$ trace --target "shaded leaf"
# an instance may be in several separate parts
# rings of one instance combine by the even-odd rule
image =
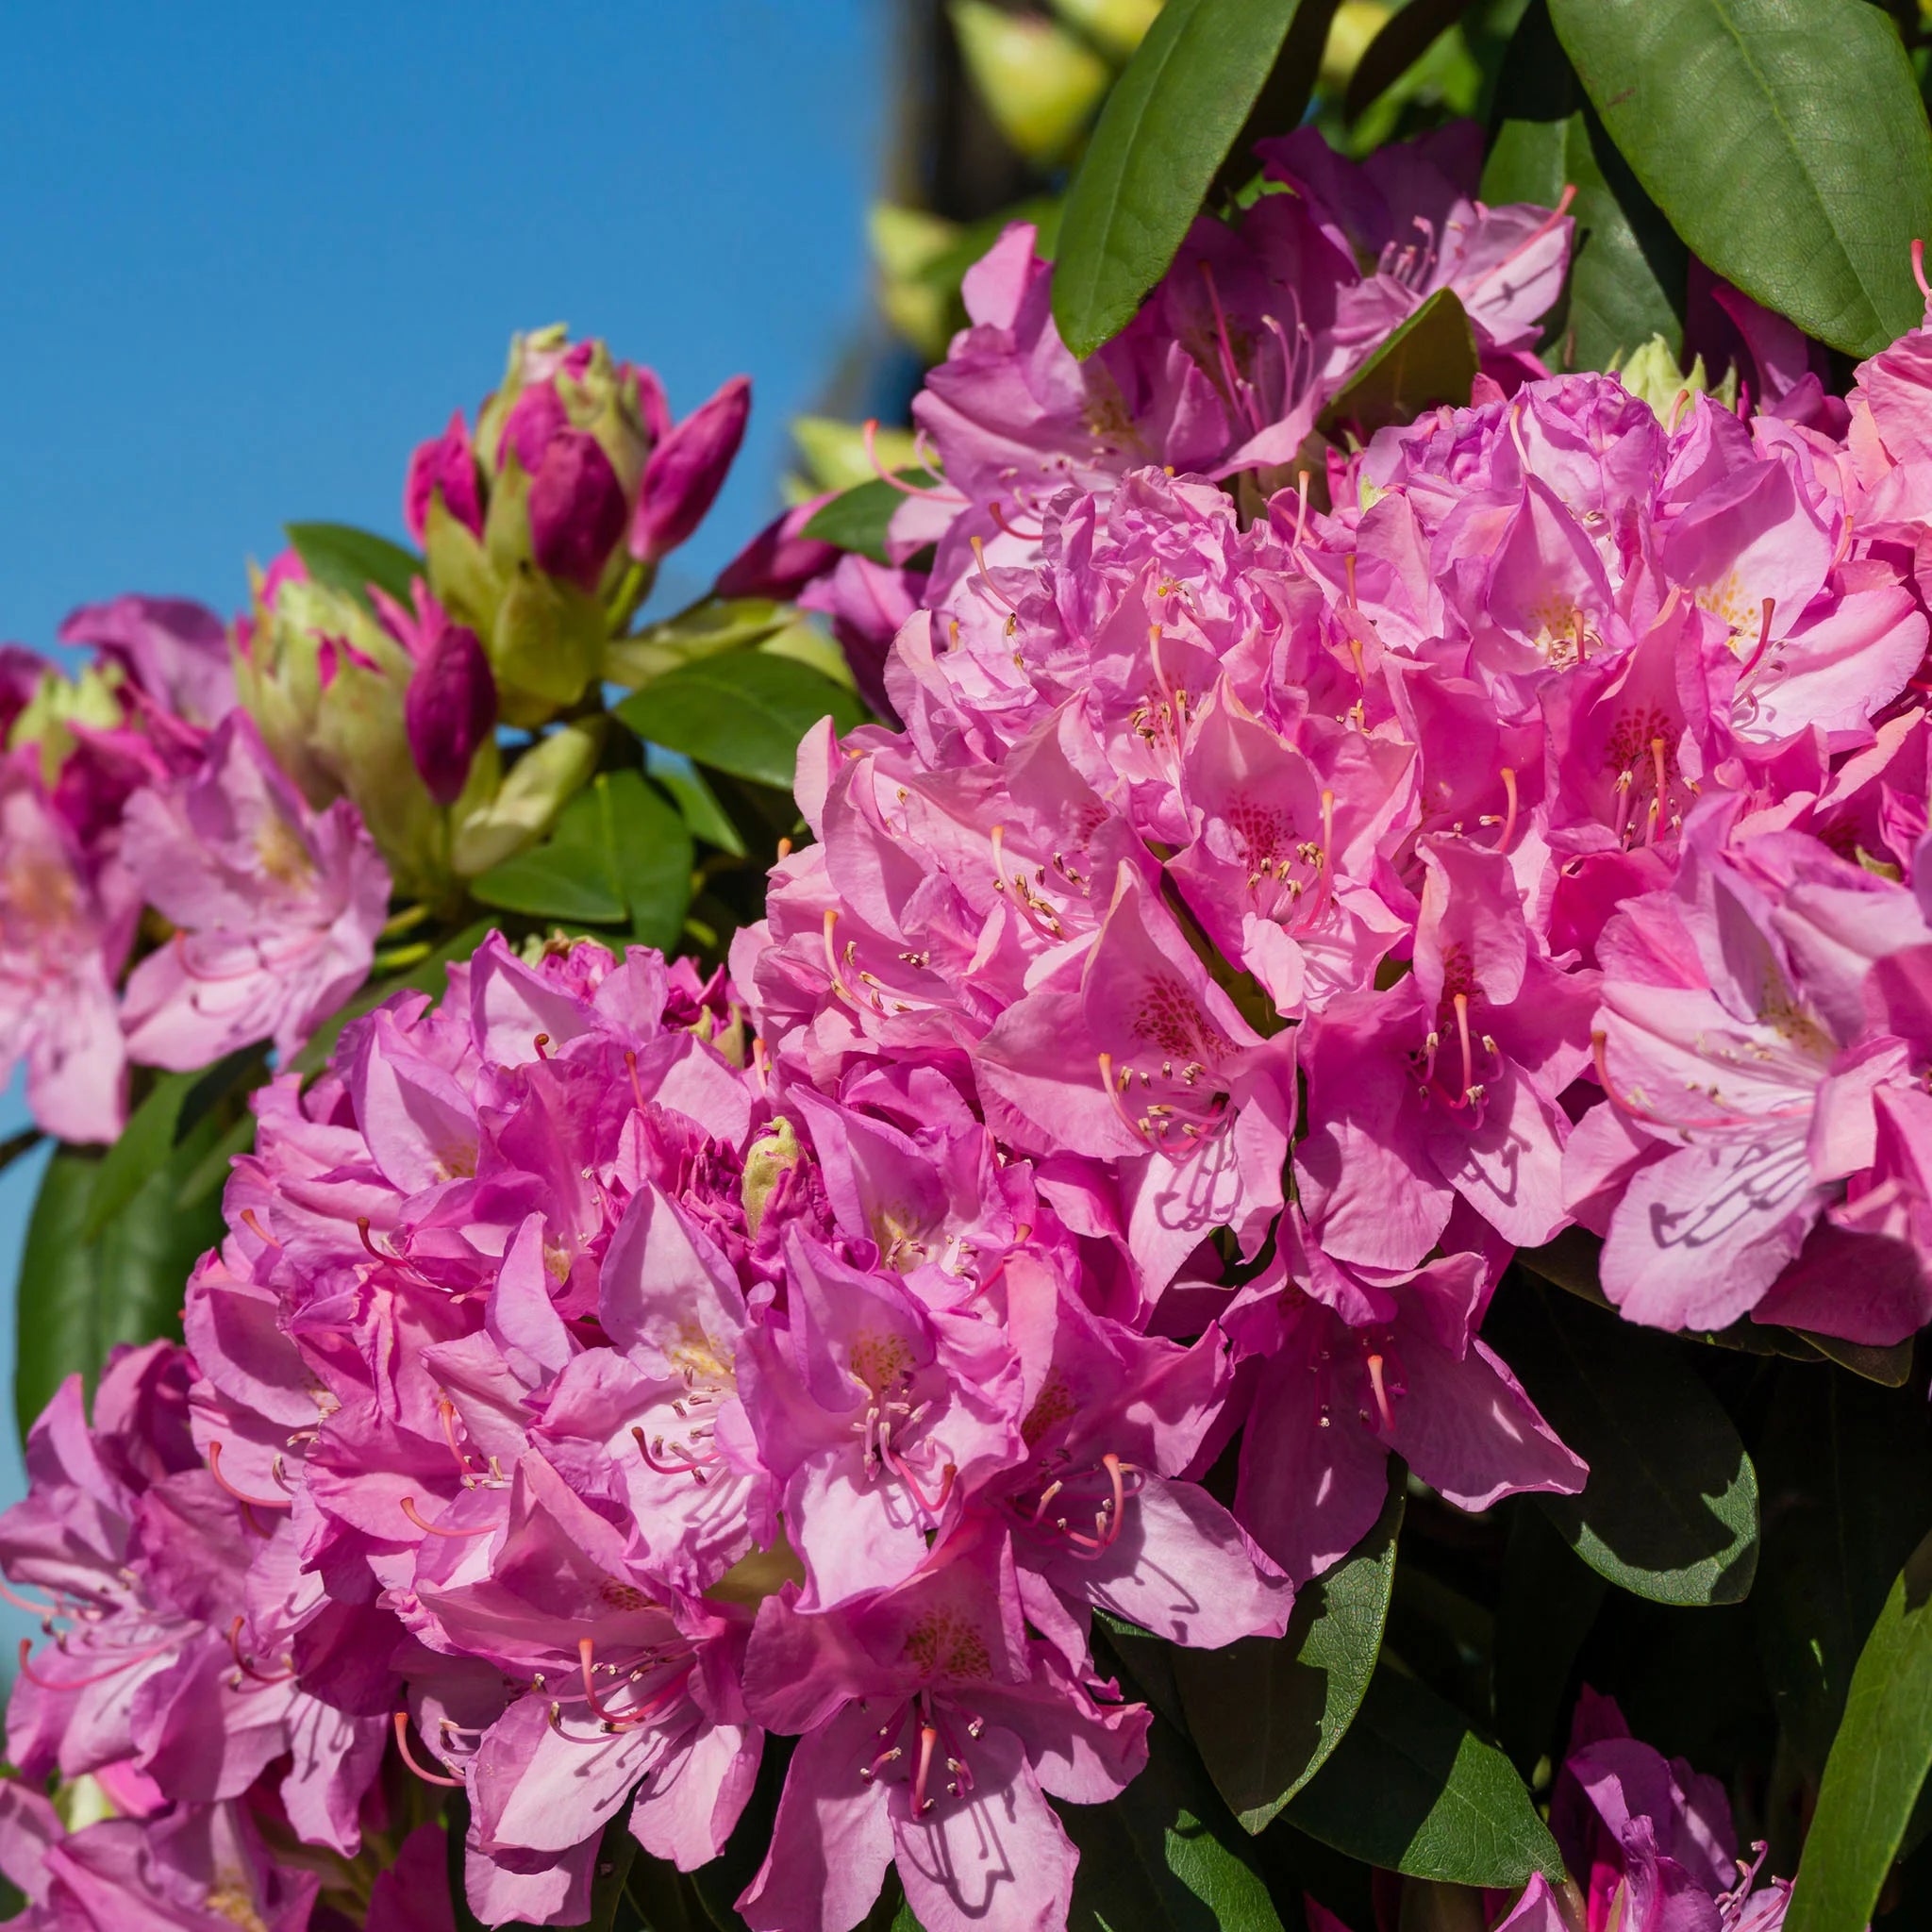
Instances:
[[[744,841],[704,776],[685,755],[649,742],[644,746],[646,773],[672,797],[693,838],[700,839],[741,859],[746,856]]]
[[[1853,356],[1869,356],[1921,321],[1923,307],[1909,266],[1912,239],[1932,234],[1932,135],[1896,25],[1864,0],[1550,0],[1551,19],[1590,98],[1637,177],[1695,254],[1757,301],[1788,316],[1807,332]]]
[[[625,907],[606,851],[595,845],[560,843],[555,840],[499,862],[470,882],[471,895],[480,903],[538,919],[587,924],[617,924],[625,919]]]
[[[1639,1595],[1673,1605],[1736,1603],[1747,1595],[1757,1559],[1757,1485],[1752,1463],[1727,1414],[1683,1359],[1677,1339],[1630,1324],[1573,1295],[1554,1294],[1519,1274],[1495,1300],[1483,1334],[1508,1364],[1553,1428],[1591,1469],[1582,1495],[1536,1498],[1574,1551],[1608,1580]]]
[[[617,706],[617,715],[641,738],[687,755],[702,765],[788,791],[792,788],[799,741],[819,720],[830,714],[841,733],[853,729],[864,715],[858,700],[849,691],[794,659],[755,652],[741,652],[687,665],[667,674]]]
[[[1359,1860],[1417,1877],[1467,1885],[1519,1888],[1538,1870],[1560,1881],[1562,1857],[1531,1803],[1530,1794],[1503,1753],[1477,1737],[1455,1708],[1423,1685],[1383,1664],[1376,1671],[1357,1715],[1324,1766],[1282,1814],[1295,1828]]]
[[[1858,1932],[1867,1925],[1903,1840],[1932,1759],[1932,1535],[1916,1547],[1893,1584],[1853,1673],[1841,1724],[1830,1751],[1785,1924],[1787,1932]]]
[[[1247,1844],[1179,1732],[1157,1714],[1150,1732],[1150,1764],[1120,1797],[1100,1805],[1056,1807],[1079,1856],[1069,1932],[1281,1932],[1281,1923]]]
[[[667,672],[705,658],[751,647],[778,632],[796,618],[794,607],[766,598],[722,598],[707,597],[668,618],[647,625],[635,635],[613,639],[607,644],[603,671],[606,678],[635,691]]]
[[[1544,0],[1536,0],[1512,39],[1498,83],[1494,131],[1480,190],[1490,205],[1526,202],[1555,208],[1567,185],[1576,190],[1570,209],[1576,232],[1566,293],[1550,327],[1552,362],[1564,369],[1608,369],[1660,334],[1675,356],[1682,354],[1689,254],[1683,242],[1637,179],[1591,108],[1552,26]]]
[[[1932,1445],[1920,1392],[1894,1393],[1824,1369],[1787,1368],[1781,1372],[1758,1454],[1764,1521],[1763,1551],[1751,1602],[1765,1673],[1784,1730],[1811,1778],[1822,1775],[1859,1654],[1901,1567],[1932,1522]]]
[[[410,605],[412,580],[425,572],[422,557],[378,535],[348,525],[326,523],[303,523],[285,525],[285,533],[312,578],[325,585],[347,592],[373,609],[367,587],[374,584],[407,608]]]
[[[1395,1567],[1396,1540],[1404,1511],[1406,1470],[1398,1458],[1391,1458],[1391,1491],[1380,1518],[1347,1559],[1299,1589],[1288,1632],[1281,1639],[1247,1638],[1218,1651],[1175,1647],[1172,1663],[1191,1734],[1217,1789],[1248,1832],[1258,1833],[1325,1762],[1353,1720],[1374,1673],[1386,1622]]]
[[[637,771],[621,771],[599,775],[592,789],[605,811],[607,837],[616,876],[637,941],[671,954],[677,944],[690,901],[694,856],[691,834],[684,820]]]
[[[1059,333],[1074,356],[1084,358],[1123,328],[1173,259],[1209,188],[1272,75],[1298,10],[1297,0],[1167,0],[1108,96],[1068,195],[1058,238],[1051,304]],[[1305,105],[1320,43],[1306,53],[1300,91]],[[1275,131],[1288,132],[1299,118],[1299,108]]]
[[[181,1204],[183,1185],[230,1130],[232,1122],[211,1111],[175,1145],[169,1156],[99,1228],[92,1243],[81,1239],[104,1158],[96,1151],[59,1147],[50,1161],[28,1222],[19,1277],[14,1407],[22,1437],[68,1374],[78,1372],[90,1390],[108,1352],[115,1344],[178,1336],[187,1278],[203,1253],[219,1242],[225,1229],[217,1188],[190,1208]]]
[[[1480,360],[1468,316],[1452,289],[1442,288],[1427,298],[1386,339],[1324,408],[1317,426],[1325,435],[1338,439],[1345,429],[1363,443],[1388,424],[1406,424],[1426,409],[1444,403],[1466,407]]]
[[[1505,1551],[1493,1651],[1493,1712],[1499,1740],[1524,1776],[1532,1774],[1540,1757],[1561,1750],[1557,1729],[1575,1660],[1596,1617],[1607,1587],[1604,1577],[1577,1558],[1544,1513],[1525,1500],[1511,1506],[1509,1535]]]
[[[1343,105],[1343,116],[1352,123],[1429,49],[1435,42],[1468,11],[1475,0],[1411,0],[1391,15],[1370,43],[1350,78]]]

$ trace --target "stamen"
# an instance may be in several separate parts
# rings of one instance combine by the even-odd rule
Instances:
[[[25,1612],[45,1620],[73,1614],[57,1605],[39,1605],[19,1595],[8,1587],[4,1578],[0,1578],[0,1599]]]
[[[975,573],[980,585],[992,599],[1016,618],[1020,615],[1017,607],[993,583],[984,558],[984,540],[975,535],[971,540],[971,546],[975,562]]]
[[[1910,255],[1913,275],[1923,294],[1928,301],[1932,301],[1932,286],[1928,286],[1924,264],[1925,242],[1922,239],[1915,237],[1910,245]]]
[[[245,1623],[244,1616],[238,1614],[233,1620],[227,1633],[227,1641],[238,1669],[259,1683],[270,1685],[292,1680],[297,1674],[291,1660],[288,1668],[274,1675],[264,1674],[257,1668],[252,1658],[243,1655],[239,1642],[240,1634]]]
[[[414,1757],[408,1738],[408,1717],[407,1710],[393,1713],[393,1724],[398,1750],[407,1767],[418,1777],[427,1784],[453,1789],[462,1789],[463,1779],[436,1774],[425,1769]]]
[[[1384,1357],[1380,1353],[1371,1353],[1365,1359],[1374,1400],[1384,1433],[1392,1434],[1395,1424],[1385,1383]]]
[[[540,1032],[533,1037],[533,1045],[537,1058],[541,1060],[547,1060],[549,1057],[547,1049],[550,1044],[550,1037],[547,1033]]]
[[[912,1801],[912,1811],[915,1818],[923,1816],[932,1808],[932,1801],[926,1797],[926,1789],[933,1756],[939,1738],[938,1729],[928,1722],[921,1726],[918,1762],[915,1775]]]
[[[1500,775],[1506,791],[1507,806],[1502,833],[1496,849],[1500,853],[1507,853],[1510,845],[1518,812],[1519,800],[1516,774],[1512,767],[1505,766],[1500,769]]]
[[[1654,843],[1661,824],[1667,800],[1666,768],[1665,763],[1666,744],[1662,737],[1653,737],[1650,741],[1655,783],[1655,795],[1651,805],[1645,843]]]
[[[28,1661],[34,1641],[24,1637],[19,1643],[18,1674],[40,1689],[58,1693],[75,1691],[108,1681],[139,1665],[173,1649],[173,1642],[158,1643],[118,1662],[108,1669],[66,1682],[41,1677]]]
[[[924,498],[955,504],[964,501],[959,492],[942,489],[913,485],[885,467],[876,450],[876,438],[879,427],[877,418],[866,420],[862,427],[863,447],[868,460],[878,478],[899,492],[910,497]],[[932,463],[926,462],[928,473],[935,473]]]
[[[399,1500],[402,1513],[420,1530],[426,1534],[451,1540],[463,1540],[482,1535],[493,1535],[495,1524],[487,1524],[470,1528],[450,1528],[430,1523],[421,1515],[414,1496],[406,1495]]]
[[[1462,1058],[1464,1078],[1461,1104],[1467,1104],[1474,1083],[1474,1058],[1468,1016],[1469,999],[1466,993],[1458,992],[1453,996]]]
[[[240,1218],[267,1246],[279,1250],[283,1245],[267,1232],[261,1225],[253,1208],[242,1209]]]
[[[208,1464],[210,1472],[219,1488],[237,1501],[246,1506],[273,1509],[287,1509],[292,1507],[292,1504],[287,1497],[271,1499],[252,1496],[236,1488],[222,1473],[220,1461],[223,1445],[220,1441],[211,1439],[208,1445]]]
[[[1768,645],[1770,629],[1776,599],[1767,596],[1762,603],[1759,636],[1755,648],[1740,669],[1739,676],[1740,682],[1752,671],[1762,657]]]

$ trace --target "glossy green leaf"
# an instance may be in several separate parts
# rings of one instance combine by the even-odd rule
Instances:
[[[1391,424],[1407,424],[1426,409],[1441,404],[1467,406],[1480,360],[1469,319],[1454,291],[1444,287],[1428,297],[1388,337],[1324,408],[1317,426],[1324,435],[1338,439],[1346,431],[1364,444],[1377,430]]]
[[[1693,252],[1718,273],[1810,334],[1851,355],[1870,355],[1919,323],[1923,309],[1908,258],[1912,240],[1932,234],[1932,135],[1896,25],[1865,0],[1551,0],[1551,19],[1591,100],[1635,175]]]
[[[560,845],[554,841],[498,863],[470,882],[471,893],[479,903],[538,919],[601,925],[617,924],[625,921],[625,906],[607,854],[595,846]]]
[[[691,834],[682,817],[637,771],[621,771],[599,775],[591,789],[605,814],[606,829],[614,873],[638,942],[670,953],[676,947],[691,897],[694,855]]]
[[[1298,0],[1168,0],[1110,93],[1069,192],[1058,238],[1051,302],[1060,335],[1074,356],[1085,358],[1124,326],[1173,259],[1213,181],[1272,75],[1298,10]],[[1320,44],[1308,55],[1300,91],[1305,105]],[[1274,131],[1287,133],[1299,118],[1299,108]]]
[[[1558,1880],[1563,1870],[1560,1853],[1532,1804],[1529,1792],[1503,1753],[1475,1735],[1454,1706],[1385,1664],[1376,1671],[1357,1715],[1328,1761],[1283,1812],[1295,1828],[1356,1859],[1421,1878],[1465,1885],[1515,1888],[1539,1870]]]
[[[1689,257],[1683,242],[1643,189],[1604,129],[1554,32],[1544,0],[1536,0],[1514,35],[1498,82],[1494,132],[1482,180],[1482,197],[1492,206],[1521,201],[1555,208],[1567,185],[1576,190],[1570,210],[1576,231],[1566,293],[1549,323],[1550,360],[1560,369],[1603,369],[1621,362],[1658,334],[1675,355],[1681,353]]]
[[[877,476],[844,491],[821,507],[805,526],[802,536],[864,556],[880,565],[891,562],[887,548],[888,530],[894,514],[907,500],[906,491]],[[940,480],[922,469],[908,468],[895,473],[901,481],[915,488],[934,488]]]
[[[747,855],[743,840],[708,783],[687,756],[660,745],[645,744],[645,767],[649,776],[672,797],[691,835],[741,859]]]
[[[1751,1602],[1764,1670],[1786,1736],[1811,1778],[1822,1775],[1858,1657],[1894,1579],[1932,1518],[1932,1435],[1928,1435],[1923,1393],[1886,1390],[1827,1369],[1792,1366],[1780,1370],[1758,1457],[1764,1518],[1763,1551]]]
[[[1118,1798],[1094,1806],[1058,1806],[1061,1821],[1079,1854],[1069,1932],[1281,1932],[1281,1923],[1241,1833],[1220,1801],[1185,1740],[1166,1720],[1156,1715],[1150,1733],[1149,1765]]]
[[[347,525],[326,523],[303,523],[285,525],[285,533],[311,576],[319,582],[352,594],[367,606],[371,604],[367,587],[374,584],[407,608],[410,604],[412,580],[426,569],[422,557],[376,534]]]
[[[325,1064],[345,1026],[401,991],[420,991],[440,999],[446,987],[448,965],[471,957],[498,922],[486,919],[471,924],[421,960],[402,971],[368,985],[317,1030],[291,1064],[291,1070],[307,1074],[316,1073]]]
[[[97,1151],[60,1147],[50,1161],[32,1212],[21,1258],[14,1405],[22,1437],[68,1374],[79,1372],[90,1389],[109,1349],[118,1342],[142,1342],[178,1333],[188,1274],[204,1252],[220,1241],[225,1230],[218,1188],[191,1209],[181,1204],[182,1185],[230,1130],[230,1120],[209,1111],[98,1230],[92,1243],[81,1238],[103,1158]]]
[[[1758,1557],[1757,1474],[1729,1417],[1683,1357],[1681,1341],[1518,1274],[1506,1283],[1485,1322],[1484,1336],[1512,1369],[1553,1429],[1590,1467],[1589,1480],[1581,1496],[1540,1495],[1537,1500],[1579,1557],[1618,1587],[1661,1603],[1690,1606],[1740,1602],[1748,1594]]]
[[[1474,0],[1408,0],[1378,31],[1350,76],[1343,106],[1344,118],[1353,122],[1426,53],[1436,41],[1468,12]]]
[[[1867,1925],[1903,1840],[1932,1759],[1932,1535],[1917,1545],[1890,1590],[1852,1675],[1842,1718],[1826,1764],[1785,1924],[1786,1932],[1858,1932]]]
[[[1219,1650],[1174,1649],[1173,1667],[1191,1736],[1216,1786],[1247,1832],[1258,1834],[1326,1760],[1353,1720],[1373,1675],[1388,1613],[1405,1492],[1405,1466],[1391,1457],[1390,1493],[1379,1520],[1345,1560],[1299,1590],[1289,1627],[1282,1639],[1248,1638]]]
[[[793,780],[799,741],[818,721],[829,714],[841,733],[854,728],[865,714],[855,695],[795,659],[754,652],[742,652],[685,665],[618,705],[618,716],[643,739],[684,753],[702,765],[789,791]]]
[[[109,1219],[121,1210],[173,1154],[175,1130],[187,1095],[200,1075],[195,1073],[163,1073],[157,1074],[147,1097],[131,1112],[120,1136],[108,1146],[95,1170],[78,1236],[83,1243],[92,1246]]]
[[[711,595],[671,616],[647,625],[634,635],[612,639],[605,649],[604,678],[634,691],[678,666],[709,657],[751,647],[776,633],[796,618],[794,607],[767,598],[719,598]]]

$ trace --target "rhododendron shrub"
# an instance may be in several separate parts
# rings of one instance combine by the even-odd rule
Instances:
[[[1932,1318],[1932,298],[1912,228],[1932,232],[1932,135],[1892,24],[1852,0],[1709,22],[1617,6],[1404,10],[1365,56],[1351,10],[1169,3],[954,10],[975,89],[1015,46],[1035,160],[1053,77],[1125,62],[1063,196],[918,270],[963,321],[896,428],[802,427],[810,478],[683,611],[645,601],[713,503],[746,426],[742,378],[679,417],[652,372],[557,326],[516,338],[501,385],[409,458],[395,541],[299,524],[232,624],[182,600],[125,596],[71,618],[72,672],[0,650],[0,1053],[54,1149],[25,1244],[18,1387],[28,1492],[0,1516],[0,1596],[33,1618],[7,1704],[0,1861],[23,1927],[365,1932],[508,1925],[1039,1932],[1165,1925],[1244,1932],[1764,1932],[1918,1924],[1932,1884],[1916,1816],[1932,1755],[1932,1424],[1917,1339]],[[1807,154],[1890,143],[1885,207],[1848,211],[1779,142]],[[1375,146],[1330,72],[1357,58],[1415,135]],[[1435,111],[1461,59],[1487,77],[1490,129]]]

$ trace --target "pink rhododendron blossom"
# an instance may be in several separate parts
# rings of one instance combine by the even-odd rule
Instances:
[[[172,939],[139,963],[128,982],[123,1016],[133,1058],[181,1071],[208,1064],[239,1046],[265,1038],[289,1054],[364,980],[389,904],[390,877],[367,832],[345,800],[314,814],[273,761],[250,720],[236,712],[216,730],[200,772],[166,789],[140,792],[127,802],[122,857],[142,896],[178,928]]]

